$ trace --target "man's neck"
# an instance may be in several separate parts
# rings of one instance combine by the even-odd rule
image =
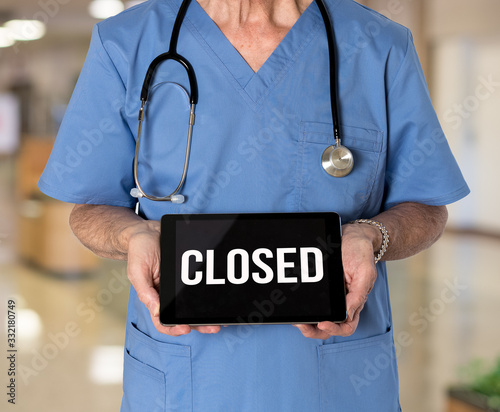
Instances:
[[[291,28],[296,21],[313,0],[198,0],[198,2],[211,18],[219,24],[233,27],[237,26],[241,27],[246,25],[268,23],[278,27],[286,27]]]
[[[255,72],[260,68],[286,35],[304,11],[313,0],[196,0]]]

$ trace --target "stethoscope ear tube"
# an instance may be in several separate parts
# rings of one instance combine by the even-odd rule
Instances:
[[[138,162],[141,136],[142,134],[142,126],[146,101],[142,100],[139,115],[139,120],[133,168],[134,179],[136,186],[135,188],[131,189],[130,194],[132,197],[139,198],[145,198],[154,201],[169,201],[173,203],[183,203],[185,199],[183,195],[178,194],[178,193],[184,184],[186,178],[189,161],[193,127],[195,122],[195,104],[190,104],[190,110],[187,141],[183,171],[178,185],[174,191],[167,196],[161,197],[146,194],[140,184],[138,174]]]
[[[196,76],[194,70],[188,60],[175,52],[169,51],[156,57],[151,63],[147,71],[143,84],[141,92],[141,101],[147,101],[152,80],[155,72],[160,63],[168,60],[172,60],[182,65],[187,73],[190,86],[190,104],[198,104],[198,89]]]
[[[169,201],[173,203],[183,203],[185,199],[184,196],[178,193],[184,184],[186,178],[192,138],[192,131],[195,120],[195,108],[198,101],[198,88],[196,76],[193,68],[187,59],[177,53],[176,48],[181,25],[191,0],[184,0],[177,15],[171,37],[169,50],[155,58],[149,66],[144,80],[141,92],[141,105],[138,117],[138,128],[133,166],[134,179],[136,187],[130,190],[130,195],[138,199],[143,197],[155,201]],[[169,196],[159,197],[146,194],[140,184],[138,174],[138,163],[142,130],[142,125],[146,108],[146,104],[152,80],[157,67],[163,62],[168,60],[172,60],[181,64],[184,68],[188,76],[190,87],[190,112],[188,124],[188,132],[185,159],[182,176],[176,189]]]
[[[180,29],[191,0],[183,0],[176,17],[170,40],[169,51],[158,56],[151,62],[146,74],[141,93],[141,100],[147,101],[150,85],[156,69],[159,64],[167,60],[173,60],[181,64],[185,69],[188,75],[190,86],[190,92],[191,96],[190,101],[191,104],[197,104],[198,100],[198,90],[196,78],[194,70],[188,60],[177,53],[177,46]]]

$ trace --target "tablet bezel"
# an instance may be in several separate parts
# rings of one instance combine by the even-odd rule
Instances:
[[[165,326],[182,325],[186,324],[192,326],[216,325],[259,324],[314,324],[324,321],[339,323],[346,321],[345,281],[341,258],[341,218],[336,212],[305,212],[303,213],[259,213],[237,214],[174,214],[164,215],[161,220],[161,230],[160,241],[161,251],[160,274],[160,323]],[[325,223],[325,245],[328,256],[325,261],[326,272],[329,276],[329,295],[331,312],[330,316],[301,315],[283,316],[270,315],[262,317],[262,321],[256,322],[245,321],[250,314],[241,314],[236,320],[234,316],[222,317],[201,317],[179,318],[176,313],[176,276],[168,276],[167,273],[175,273],[176,263],[176,222],[183,220],[187,222],[193,221],[255,219],[262,221],[268,219],[278,220],[295,219],[317,219],[322,218]],[[335,253],[330,253],[329,248],[335,245]],[[332,236],[333,241],[327,237]],[[166,247],[167,244],[174,247]]]

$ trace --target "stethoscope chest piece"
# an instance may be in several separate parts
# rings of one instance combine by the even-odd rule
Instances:
[[[328,174],[334,177],[345,177],[352,171],[354,160],[352,152],[346,147],[340,144],[328,146],[323,153],[321,161],[324,169]]]

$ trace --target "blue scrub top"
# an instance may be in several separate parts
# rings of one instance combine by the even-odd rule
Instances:
[[[188,199],[183,205],[141,199],[141,211],[147,219],[158,219],[166,213],[337,211],[345,222],[355,218],[369,218],[401,202],[411,201],[431,205],[444,205],[464,197],[469,190],[452,155],[432,106],[409,30],[350,0],[327,0],[327,5],[333,20],[338,50],[340,113],[344,144],[354,153],[355,167],[349,176],[335,179],[324,172],[320,161],[323,150],[333,142],[329,89],[328,52],[324,24],[315,2],[310,5],[259,71],[255,74],[196,1],[191,4],[180,32],[178,52],[189,60],[197,73],[199,94],[188,175],[182,192]],[[305,338],[294,326],[231,326],[212,336],[193,332],[183,337],[170,337],[156,332],[148,311],[131,288],[127,320],[122,411],[270,411],[399,411],[398,382],[385,263],[378,263],[378,278],[361,315],[357,331],[348,338],[332,337],[324,341]],[[181,0],[149,0],[95,26],[89,52],[46,169],[38,184],[44,193],[67,202],[133,207],[136,201],[128,193],[134,186],[132,169],[141,88],[148,66],[156,56],[168,50],[171,30]],[[147,193],[166,196],[176,187],[182,172],[189,108],[184,89],[190,89],[185,71],[174,62],[165,62],[156,73],[147,106],[139,163],[140,182]]]

